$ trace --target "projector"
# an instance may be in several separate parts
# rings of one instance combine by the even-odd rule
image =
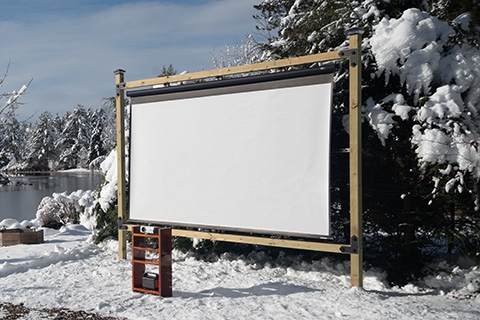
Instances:
[[[140,232],[146,234],[155,234],[156,232],[156,227],[150,226],[141,226],[140,228]]]

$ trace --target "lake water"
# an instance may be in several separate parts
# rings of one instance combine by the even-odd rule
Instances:
[[[99,173],[89,172],[73,172],[66,172],[46,173],[27,175],[8,175],[9,179],[14,184],[6,186],[0,186],[0,221],[6,218],[13,218],[19,221],[35,219],[37,208],[41,200],[46,196],[51,196],[55,192],[60,193],[65,191],[69,193],[80,189],[85,190],[93,190],[97,189],[102,179],[103,175]]]

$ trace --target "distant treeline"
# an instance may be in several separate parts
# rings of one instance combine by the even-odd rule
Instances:
[[[63,116],[53,115],[47,111],[42,113],[36,122],[21,122],[16,119],[15,108],[10,109],[0,118],[0,171],[38,171],[61,170],[76,168],[96,168],[108,152],[115,147],[115,110],[112,102],[108,100],[97,109],[86,109],[80,104],[71,111],[67,111]]]

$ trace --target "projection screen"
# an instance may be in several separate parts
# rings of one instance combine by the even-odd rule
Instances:
[[[131,91],[127,93],[131,100],[129,186],[129,222],[261,233],[295,235],[314,237],[330,235],[329,175],[331,98],[332,94],[332,73],[325,74],[321,69],[305,70],[193,84],[187,84],[155,89]]]

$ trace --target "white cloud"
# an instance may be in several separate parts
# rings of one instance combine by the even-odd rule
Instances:
[[[238,43],[249,33],[254,32],[253,5],[259,1],[220,0],[194,5],[167,3],[162,1],[125,3],[98,9],[80,10],[43,11],[37,14],[30,10],[24,20],[17,14],[13,20],[0,21],[0,38],[4,44],[0,48],[0,70],[11,59],[10,73],[2,90],[7,91],[17,89],[33,77],[34,81],[22,101],[27,103],[18,110],[23,119],[35,112],[41,113],[46,110],[62,115],[68,109],[73,109],[78,103],[90,107],[98,107],[103,97],[114,95],[114,69],[121,68],[127,70],[126,81],[156,76],[161,66],[172,64],[179,71],[195,71],[212,68],[211,57],[213,49]]]

